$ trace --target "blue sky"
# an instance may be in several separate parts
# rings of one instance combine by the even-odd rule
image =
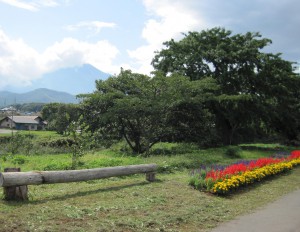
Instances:
[[[267,49],[273,53],[281,52],[283,59],[300,62],[300,16],[299,12],[300,4],[299,0],[284,0],[280,1],[268,0],[131,0],[13,0],[0,0],[0,91],[9,86],[29,86],[33,80],[40,78],[44,74],[62,68],[77,66],[88,63],[105,72],[113,74],[119,73],[120,67],[131,69],[136,72],[148,74],[153,70],[150,63],[155,51],[162,48],[162,43],[172,38],[179,40],[182,36],[182,32],[197,31],[218,26],[231,30],[235,33],[260,32],[264,37],[272,39],[274,43]]]

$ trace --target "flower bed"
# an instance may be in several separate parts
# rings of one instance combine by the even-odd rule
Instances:
[[[190,180],[190,185],[194,186],[197,189],[202,190],[206,190],[213,193],[218,194],[226,194],[241,187],[242,186],[246,186],[262,180],[265,178],[285,172],[300,164],[300,150],[296,151],[292,151],[290,155],[286,157],[276,158],[265,158],[249,161],[241,161],[237,163],[227,166],[228,167],[216,166],[212,167],[209,169],[203,167],[200,169],[193,171],[192,176]]]

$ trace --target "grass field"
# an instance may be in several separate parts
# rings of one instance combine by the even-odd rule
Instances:
[[[188,172],[178,172],[171,174],[158,174],[158,181],[151,183],[146,182],[141,175],[123,178],[114,178],[103,180],[78,183],[46,185],[40,186],[30,186],[30,202],[20,203],[0,201],[0,231],[208,231],[222,222],[233,218],[238,215],[244,214],[264,205],[291,191],[300,187],[300,170],[299,168],[288,174],[271,179],[227,197],[218,197],[195,190],[188,186]]]
[[[147,163],[158,163],[159,171],[156,182],[150,183],[146,182],[144,175],[137,175],[76,183],[29,186],[29,202],[7,202],[0,199],[0,231],[121,231],[208,231],[220,223],[246,213],[273,201],[283,195],[299,188],[300,184],[300,168],[295,169],[288,173],[275,177],[241,190],[226,197],[220,197],[196,190],[189,186],[189,173],[192,168],[196,168],[201,164],[227,164],[232,163],[239,159],[253,159],[269,156],[279,151],[287,151],[294,148],[281,147],[277,144],[259,144],[251,145],[258,148],[241,151],[239,158],[228,157],[224,154],[225,148],[219,148],[200,150],[191,145],[177,144],[158,144],[150,157],[132,156],[118,151],[117,146],[110,149],[105,149],[88,153],[81,160],[82,164],[79,168],[88,168],[114,166]],[[21,167],[23,171],[36,170],[44,170],[48,167],[55,169],[68,166],[71,162],[71,154],[42,154],[25,156],[18,153],[24,159],[24,163],[15,163],[13,157],[9,158],[4,161],[0,159],[2,168],[16,166]],[[271,149],[259,149],[259,147],[266,147]],[[0,198],[4,196],[1,191]]]

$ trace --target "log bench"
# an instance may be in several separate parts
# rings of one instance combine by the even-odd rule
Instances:
[[[143,164],[141,165],[136,165],[122,166],[102,168],[88,169],[78,170],[56,171],[42,171],[22,172],[18,169],[19,170],[5,170],[9,172],[0,173],[0,187],[4,187],[4,194],[6,200],[28,200],[28,195],[27,193],[28,189],[27,185],[35,185],[46,184],[63,183],[84,181],[100,179],[112,177],[125,176],[134,174],[138,174],[145,173],[147,181],[151,182],[155,180],[155,173],[157,169],[157,164]]]

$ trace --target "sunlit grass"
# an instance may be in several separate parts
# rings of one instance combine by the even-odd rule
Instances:
[[[238,192],[227,197],[218,197],[195,190],[188,186],[188,175],[187,171],[176,172],[172,174],[157,174],[158,181],[151,183],[146,182],[144,175],[135,175],[131,177],[105,179],[85,182],[34,186],[29,186],[30,198],[29,202],[6,202],[0,199],[0,231],[8,231],[12,228],[16,231],[208,231],[222,222],[233,218],[239,215],[247,213],[270,202],[287,193],[300,188],[300,169],[298,168],[288,174],[282,175]]]
[[[88,151],[80,160],[80,168],[92,168],[149,163],[157,163],[159,167],[158,180],[153,183],[146,182],[144,175],[135,175],[128,177],[113,178],[75,183],[29,186],[29,202],[7,202],[0,200],[0,231],[27,231],[206,231],[222,222],[266,204],[289,192],[300,187],[300,167],[287,174],[282,175],[242,190],[233,195],[226,197],[218,197],[195,190],[188,185],[191,169],[202,165],[235,163],[238,159],[225,156],[226,147],[203,149],[191,144],[161,143],[155,146],[148,156],[129,154],[119,149],[125,144],[119,144],[109,149],[103,149]],[[71,167],[71,154],[42,154],[37,152],[36,154],[27,156],[19,154],[13,157],[0,157],[1,167],[21,167],[22,171],[41,170],[59,170]],[[271,150],[250,149],[240,151],[240,159],[254,159],[271,156],[275,152]],[[13,162],[16,156],[21,156],[25,161],[20,164]],[[4,194],[0,191],[0,197],[2,200]],[[49,136],[49,132],[43,136]]]

